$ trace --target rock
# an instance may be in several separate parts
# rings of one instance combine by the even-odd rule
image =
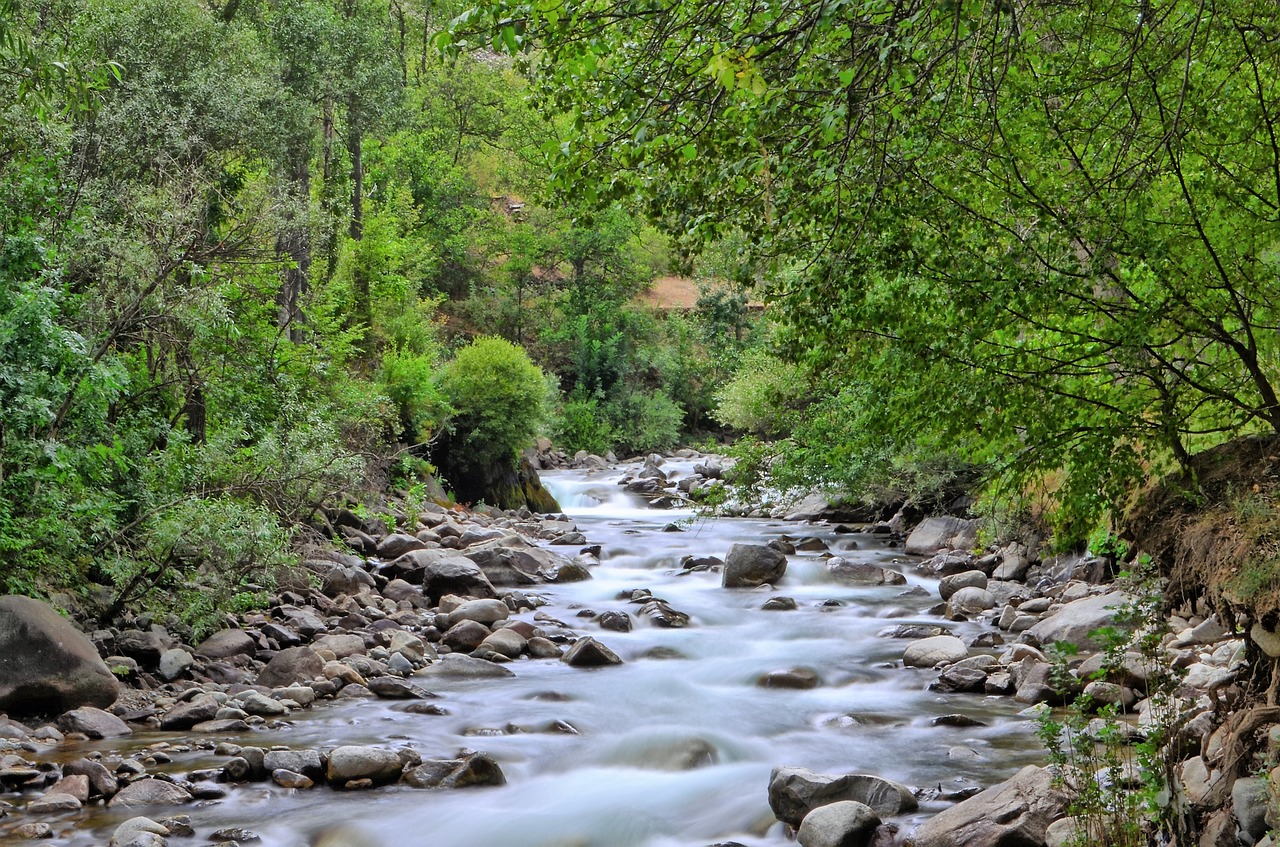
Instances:
[[[954,612],[971,615],[977,614],[995,606],[995,599],[991,593],[985,589],[974,586],[958,588],[948,601],[948,607]]]
[[[241,629],[224,629],[213,634],[199,645],[196,650],[196,656],[214,659],[225,659],[237,655],[252,655],[256,652],[257,646],[251,637]]]
[[[393,782],[400,777],[403,765],[396,751],[378,747],[349,745],[336,748],[330,753],[325,776],[332,785],[341,786],[352,780],[369,779],[378,784]]]
[[[948,635],[942,635],[918,640],[907,646],[903,658],[904,664],[909,667],[917,667],[932,668],[941,662],[952,663],[962,660],[968,656],[968,649],[960,638]]]
[[[426,549],[427,545],[416,537],[401,533],[396,533],[387,536],[379,542],[376,548],[376,555],[385,561],[390,561],[398,558],[408,552],[421,549]]]
[[[336,658],[341,659],[356,655],[364,655],[366,651],[366,646],[362,637],[356,634],[331,634],[315,639],[311,645],[311,649],[315,651],[328,651],[333,653]]]
[[[284,788],[299,789],[309,789],[314,787],[315,783],[312,779],[302,774],[292,771],[284,769],[278,769],[271,772],[271,780],[276,784]]]
[[[578,639],[561,660],[572,667],[597,667],[622,664],[621,658],[608,647],[589,636],[585,636]]]
[[[465,602],[447,615],[447,626],[452,627],[463,621],[473,621],[488,626],[506,619],[510,616],[510,611],[504,602],[497,599],[478,599]]]
[[[501,665],[481,659],[455,653],[442,656],[441,661],[418,672],[415,676],[428,678],[437,677],[485,678],[506,677],[515,677],[514,673]]]
[[[355,596],[367,589],[375,588],[375,582],[370,574],[358,567],[350,567],[338,565],[331,568],[323,576],[322,592],[326,597],[337,598],[344,595],[349,596]]]
[[[959,693],[970,692],[980,692],[984,690],[985,683],[988,675],[985,671],[976,668],[953,665],[944,670],[937,681],[929,686],[930,690]]]
[[[985,790],[940,813],[924,823],[916,830],[913,841],[915,847],[1016,847],[1044,844],[1046,831],[1050,823],[1066,814],[1066,797],[1055,787],[1049,770],[1029,765],[1008,780]]]
[[[1267,834],[1269,829],[1266,817],[1270,795],[1267,779],[1260,777],[1244,777],[1236,780],[1231,791],[1232,805],[1241,829],[1255,842]]]
[[[64,732],[80,732],[93,739],[111,738],[131,735],[132,731],[124,722],[114,715],[97,708],[85,706],[79,709],[72,710],[60,715],[57,721],[58,728]]]
[[[804,817],[797,834],[797,840],[801,847],[866,847],[870,845],[880,820],[873,810],[861,803],[854,801],[838,801],[816,808]]]
[[[51,714],[83,706],[106,707],[116,701],[121,685],[104,663],[90,640],[45,603],[21,595],[0,596],[0,711],[16,715]]]
[[[792,669],[772,671],[761,677],[757,683],[760,687],[769,688],[805,690],[815,688],[820,684],[820,678],[816,672],[807,668],[792,668]]]
[[[906,577],[901,573],[866,562],[855,562],[836,556],[828,560],[826,567],[828,574],[838,581],[846,584],[863,585],[902,585],[907,583]]]
[[[721,585],[728,588],[749,587],[756,587],[765,583],[776,583],[785,573],[787,564],[785,555],[777,550],[761,545],[734,543],[726,556]]]
[[[851,774],[836,776],[817,774],[805,768],[774,768],[771,775],[768,792],[770,806],[778,820],[796,827],[815,808],[838,801],[854,801],[867,805],[880,817],[891,817],[917,809],[917,802],[909,787],[871,775]]]
[[[1227,794],[1225,781],[1219,771],[1211,770],[1201,756],[1196,756],[1183,762],[1179,768],[1179,775],[1185,791],[1187,799],[1191,805],[1202,809],[1217,807],[1223,803]]]
[[[65,776],[47,790],[46,794],[64,794],[72,796],[83,803],[88,801],[90,794],[90,783],[88,777],[81,774],[74,774]]]
[[[111,807],[126,807],[156,805],[180,805],[192,801],[192,795],[181,787],[161,779],[145,778],[131,783],[121,788],[108,804]]]
[[[1266,656],[1272,658],[1280,657],[1280,632],[1274,632],[1265,628],[1260,621],[1250,628],[1250,637]]]
[[[139,816],[127,820],[116,827],[110,839],[109,847],[123,847],[135,837],[141,834],[149,834],[162,837],[170,834],[170,830],[163,825],[149,818]]]
[[[292,772],[316,779],[320,778],[324,772],[319,752],[315,750],[304,749],[302,750],[275,750],[266,752],[263,758],[263,770],[273,773],[282,770]]]
[[[456,760],[435,760],[426,762],[406,772],[402,782],[416,788],[460,788],[478,786],[499,786],[505,784],[505,777],[496,761],[485,753],[473,753]]]
[[[453,650],[457,651],[470,652],[476,649],[491,633],[488,627],[476,621],[464,620],[451,627],[441,638],[441,643]]]
[[[182,675],[194,665],[194,657],[186,651],[181,649],[171,649],[163,652],[160,657],[158,664],[159,672],[164,679],[171,681]]]
[[[632,629],[632,620],[629,614],[623,611],[613,610],[609,610],[600,614],[597,619],[597,624],[603,629],[616,632],[630,632]]]
[[[108,769],[99,762],[87,759],[78,759],[63,765],[64,778],[73,775],[84,775],[89,780],[90,796],[100,796],[109,798],[118,792],[118,782]]]
[[[256,684],[268,688],[273,688],[311,681],[322,674],[325,663],[318,654],[309,647],[301,646],[282,650],[273,657],[258,675]]]
[[[55,813],[79,810],[83,805],[82,801],[71,795],[58,793],[46,793],[45,795],[31,802],[25,807],[25,811],[30,814]]]
[[[218,702],[211,694],[201,694],[184,703],[179,703],[161,717],[161,728],[168,730],[181,730],[188,729],[198,723],[214,719],[220,707]]]
[[[948,600],[961,588],[972,587],[986,589],[988,582],[988,576],[981,570],[970,570],[944,577],[940,580],[938,589],[941,599]]]
[[[926,518],[917,525],[905,541],[904,549],[907,554],[924,556],[931,555],[945,549],[969,550],[976,542],[979,520],[967,520],[951,516],[938,516]]]
[[[422,691],[393,678],[384,676],[368,679],[367,687],[378,697],[384,699],[421,699],[424,695]]]
[[[155,668],[166,646],[158,634],[150,631],[145,632],[134,629],[128,629],[120,633],[116,640],[116,652],[134,659],[144,666],[150,668]]]
[[[1026,636],[1042,646],[1064,641],[1084,650],[1097,650],[1101,645],[1096,644],[1090,636],[1093,631],[1113,623],[1117,608],[1132,603],[1132,598],[1120,592],[1112,592],[1107,594],[1085,597],[1066,604],[1055,614],[1042,620],[1026,631]]]
[[[423,593],[432,603],[438,603],[440,598],[447,594],[453,594],[478,598],[496,598],[497,595],[493,585],[479,566],[469,559],[461,556],[454,555],[435,559],[427,564],[422,570],[422,579]],[[401,558],[417,556],[434,551],[416,551]]]
[[[288,708],[281,702],[255,691],[249,691],[239,696],[240,706],[246,713],[263,717],[279,717],[288,713]]]
[[[503,628],[495,631],[484,639],[476,649],[480,651],[492,651],[511,659],[518,658],[524,651],[528,641],[513,629]]]

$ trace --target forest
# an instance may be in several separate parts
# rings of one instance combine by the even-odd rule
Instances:
[[[1260,2],[980,2],[976,0],[726,0],[711,4],[489,0],[478,6],[375,0],[55,0],[35,5],[6,0],[0,10],[3,113],[0,204],[0,548],[7,591],[39,594],[109,585],[113,609],[163,584],[203,611],[252,601],[265,573],[322,520],[323,510],[390,487],[421,494],[437,476],[458,500],[479,501],[473,481],[545,435],[564,450],[637,454],[708,438],[732,443],[740,493],[823,488],[853,500],[893,493],[934,509],[961,501],[996,527],[1038,521],[1059,550],[1112,536],[1142,486],[1194,470],[1194,456],[1237,437],[1280,433],[1278,371],[1280,26]],[[688,309],[655,310],[638,296],[664,275],[701,281],[702,297]],[[216,592],[191,580],[215,561],[223,577]]]

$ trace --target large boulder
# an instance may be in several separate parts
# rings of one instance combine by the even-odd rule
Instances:
[[[776,583],[785,573],[787,564],[785,555],[776,549],[761,545],[735,543],[731,547],[725,559],[722,582],[723,587],[756,587],[766,583]]]
[[[937,516],[924,519],[910,534],[905,543],[905,552],[912,555],[928,556],[945,549],[955,549],[966,550],[972,548],[976,542],[979,521],[959,518],[951,516]]]
[[[1130,604],[1133,598],[1121,592],[1111,592],[1106,594],[1085,597],[1067,604],[1055,614],[1036,623],[1026,632],[1026,636],[1037,644],[1048,645],[1060,642],[1066,642],[1087,651],[1097,650],[1101,647],[1090,636],[1095,630],[1113,623],[1119,608]]]
[[[773,769],[768,790],[769,802],[774,815],[780,820],[794,827],[798,826],[810,812],[821,806],[842,801],[856,801],[869,807],[880,817],[890,817],[917,809],[917,802],[911,790],[901,784],[867,774],[824,775],[802,768],[785,767]]]
[[[1063,816],[1066,810],[1066,797],[1054,784],[1051,772],[1029,764],[1008,780],[992,787],[940,813],[920,826],[910,842],[915,847],[1021,847],[1044,844],[1049,824]]]
[[[116,701],[121,685],[104,663],[88,638],[46,604],[27,597],[11,595],[0,597],[0,711],[16,715],[53,714],[84,706],[106,707]]]
[[[256,685],[273,688],[308,682],[321,675],[324,668],[324,661],[311,647],[293,647],[281,651],[274,656],[257,676]]]
[[[797,840],[802,847],[866,847],[871,844],[881,819],[867,805],[854,801],[839,801],[815,809],[804,818],[797,833]]]

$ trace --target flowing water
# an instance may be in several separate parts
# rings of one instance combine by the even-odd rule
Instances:
[[[624,659],[624,665],[584,671],[553,661],[514,661],[512,679],[422,679],[449,715],[411,715],[387,700],[347,702],[299,713],[294,727],[235,739],[238,743],[312,748],[348,744],[410,745],[429,758],[445,758],[464,748],[488,752],[499,761],[509,781],[504,787],[432,792],[395,787],[366,792],[292,791],[265,784],[233,790],[224,801],[190,813],[200,833],[217,826],[242,826],[262,835],[262,844],[301,847],[329,826],[350,826],[362,836],[340,844],[457,847],[700,847],[729,839],[754,847],[787,843],[781,825],[772,822],[767,803],[768,774],[775,766],[800,766],[827,773],[863,772],[944,791],[993,783],[1042,757],[1030,723],[1011,699],[928,692],[934,673],[900,667],[905,641],[875,635],[888,626],[913,621],[937,623],[923,611],[936,602],[936,583],[912,575],[907,558],[870,534],[837,534],[829,527],[751,519],[698,520],[692,513],[650,509],[616,485],[620,472],[545,472],[544,481],[591,542],[604,548],[592,581],[546,587],[547,606],[540,610],[605,643]],[[717,572],[684,573],[678,564],[684,554],[724,556],[732,542],[763,542],[782,535],[821,537],[839,556],[901,570],[930,596],[902,596],[907,586],[851,587],[831,581],[817,552],[790,555],[787,574],[773,590],[725,590]],[[639,618],[632,633],[605,632],[579,613],[639,609],[619,595],[643,587],[693,618],[687,629],[661,629]],[[816,670],[822,683],[809,691],[759,687],[764,673],[798,667]],[[934,717],[961,712],[986,724],[965,729],[931,725]],[[775,594],[795,598],[799,609],[767,612],[759,606]],[[184,770],[221,761],[204,754],[176,764]],[[98,833],[130,814],[99,812]],[[967,639],[982,630],[958,623],[956,633]],[[921,818],[942,806],[925,803]],[[664,531],[674,520],[682,531]]]

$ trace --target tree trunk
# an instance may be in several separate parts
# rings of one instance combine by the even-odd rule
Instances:
[[[290,147],[286,169],[284,195],[285,219],[276,241],[276,255],[288,263],[283,271],[281,285],[277,296],[278,312],[278,325],[295,344],[301,340],[305,317],[302,311],[302,301],[307,289],[312,257],[308,211],[310,200],[310,149],[306,139],[299,138]]]

